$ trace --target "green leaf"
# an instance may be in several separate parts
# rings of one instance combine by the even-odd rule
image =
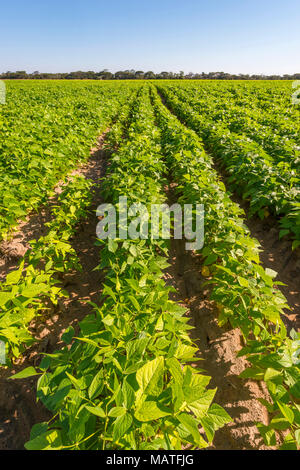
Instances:
[[[48,424],[47,422],[44,422],[40,423],[34,424],[31,430],[30,435],[30,440],[32,440],[39,436],[40,435],[46,433],[48,430]]]
[[[291,408],[287,405],[283,403],[279,402],[277,402],[277,404],[284,417],[288,420],[291,425],[294,421],[294,414]]]
[[[248,280],[240,276],[238,276],[238,280],[239,284],[243,287],[247,287],[245,288],[249,287],[249,283]]]
[[[70,344],[74,336],[75,332],[74,328],[71,326],[69,326],[65,331],[62,336],[62,339],[66,344]]]
[[[20,269],[16,271],[14,271],[12,272],[7,275],[5,283],[8,285],[18,284],[16,283],[18,283],[20,279],[22,274],[22,270]]]
[[[29,286],[22,289],[21,294],[23,297],[29,298],[33,298],[38,296],[48,291],[49,289],[49,285],[48,287],[45,283],[42,283],[38,284],[33,284]]]
[[[257,428],[264,441],[264,443],[268,446],[275,446],[276,444],[276,435],[274,430],[269,426],[265,426],[265,425],[261,423],[257,423]]]
[[[66,372],[65,372],[67,376],[73,384],[77,390],[81,390],[82,386],[82,385],[81,381],[72,376],[70,373]]]
[[[142,366],[136,373],[136,379],[139,385],[140,389],[139,391],[140,395],[144,394],[156,396],[160,394],[162,390],[162,379],[164,368],[164,357],[160,356]]]
[[[282,376],[282,372],[274,369],[272,368],[268,368],[265,373],[264,376],[264,381],[266,382],[270,380],[274,381],[276,384],[276,379],[280,378],[281,380]]]
[[[252,367],[247,367],[239,376],[239,377],[247,379],[250,378],[252,378],[256,380],[263,380],[264,374],[262,370],[258,368]]]
[[[0,292],[0,307],[1,307],[7,303],[7,302],[13,298],[14,298],[14,294],[11,292]]]
[[[106,416],[106,415],[103,409],[99,406],[91,407],[93,406],[87,406],[86,404],[85,408],[91,413],[101,418],[105,418]]]
[[[280,417],[278,418],[273,418],[270,423],[270,427],[273,429],[280,430],[285,430],[289,428],[290,427],[290,423],[284,418]]]
[[[205,266],[213,264],[218,258],[218,256],[219,255],[212,253],[208,255],[203,264]]]
[[[126,380],[123,384],[122,390],[124,398],[124,405],[125,405],[127,409],[129,409],[134,405],[135,399],[135,394],[134,390],[129,383],[128,384]]]
[[[36,437],[25,444],[25,448],[28,450],[42,450],[61,449],[62,447],[62,443],[60,433],[58,430],[49,430],[49,431]]]
[[[129,251],[133,257],[136,257],[137,255],[137,250],[135,246],[136,245],[131,245],[129,249]]]
[[[175,358],[168,358],[166,362],[167,366],[169,369],[172,376],[177,383],[182,384],[183,382],[183,375],[181,367],[179,361]]]
[[[133,420],[132,416],[129,414],[125,414],[125,415],[118,417],[115,422],[113,428],[113,439],[116,443],[120,438],[125,436],[127,432],[130,428],[132,424]]]
[[[207,412],[216,393],[216,389],[211,389],[207,390],[195,387],[189,387],[189,392],[187,393],[186,387],[184,390],[185,398],[187,402],[187,408],[195,414],[199,418],[204,417]],[[194,395],[193,393],[194,390]]]
[[[20,372],[8,378],[12,380],[17,379],[22,379],[35,376],[37,375],[41,375],[41,373],[38,373],[35,369],[35,368],[31,366],[26,368]]]
[[[219,405],[214,403],[215,404],[212,404],[207,413],[207,415],[212,421],[212,423],[215,431],[222,427],[226,424],[231,422],[233,421],[229,414],[220,406]]]
[[[285,438],[283,443],[279,449],[282,450],[297,450],[297,446],[296,442],[291,434],[289,433]]]
[[[113,298],[114,301],[117,302],[117,298],[113,290],[108,286],[104,284],[103,287],[103,294],[107,295]]]
[[[207,447],[208,444],[203,438],[200,434],[198,427],[197,421],[190,415],[186,413],[182,413],[177,416],[177,417],[179,421],[184,427],[192,436],[196,444],[199,448],[203,448]]]
[[[276,278],[276,277],[278,273],[275,271],[269,268],[266,268],[265,270],[266,274],[272,278],[272,279]]]
[[[118,243],[115,241],[111,239],[109,239],[108,242],[108,250],[113,253],[115,253],[117,251],[118,247]]]
[[[91,400],[95,398],[96,396],[100,394],[102,390],[104,385],[103,376],[103,372],[102,370],[98,372],[93,379],[88,390],[88,395]]]
[[[171,414],[169,409],[164,406],[161,405],[154,401],[144,401],[140,407],[136,410],[135,415],[136,419],[137,419],[142,422],[146,422],[151,421],[162,418],[166,416]]]
[[[108,416],[117,418],[115,417],[124,416],[122,415],[126,414],[126,409],[123,407],[114,407],[109,411]]]

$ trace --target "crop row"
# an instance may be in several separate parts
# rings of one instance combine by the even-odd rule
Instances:
[[[99,241],[101,262],[97,268],[105,271],[106,276],[100,303],[94,306],[94,314],[87,317],[80,323],[80,335],[76,337],[72,326],[62,335],[67,347],[44,358],[38,372],[30,368],[13,377],[18,378],[39,374],[37,396],[53,414],[52,421],[34,426],[27,449],[179,449],[189,446],[196,448],[207,447],[213,440],[215,431],[231,420],[220,406],[212,403],[216,390],[207,389],[210,378],[199,369],[188,365],[196,360],[197,349],[190,339],[185,309],[168,299],[171,290],[163,281],[163,270],[167,267],[168,241],[150,239],[121,240],[117,238]],[[141,203],[147,207],[165,202],[165,175],[171,171],[180,204],[205,204],[205,245],[200,252],[203,262],[202,274],[211,286],[210,297],[217,305],[220,326],[228,322],[241,330],[245,346],[238,354],[246,356],[250,366],[243,372],[242,377],[266,381],[270,396],[268,401],[260,399],[270,414],[269,424],[256,423],[267,446],[273,446],[282,439],[281,432],[286,433],[282,449],[296,449],[300,444],[300,373],[298,356],[300,336],[294,332],[288,337],[281,318],[288,306],[275,281],[276,273],[260,266],[258,241],[252,239],[242,219],[243,211],[230,198],[212,165],[212,160],[205,152],[201,141],[194,131],[181,124],[163,105],[153,85],[151,91],[152,107],[147,87],[142,88],[132,106],[128,102],[121,110],[120,117],[107,136],[107,145],[115,150],[100,188],[106,201],[118,206],[120,196],[127,196],[129,205],[134,202],[138,211]],[[174,96],[165,84],[160,89],[168,103],[181,118],[200,133],[200,116],[190,107]]]

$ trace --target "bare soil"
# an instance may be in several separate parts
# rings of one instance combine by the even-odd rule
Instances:
[[[101,292],[102,276],[100,271],[93,271],[100,261],[99,247],[95,247],[97,222],[95,210],[102,201],[98,189],[99,181],[104,175],[107,161],[108,153],[103,150],[104,133],[99,139],[98,146],[91,151],[91,157],[88,163],[71,174],[81,174],[94,182],[93,200],[87,218],[79,223],[76,233],[71,241],[72,245],[79,257],[83,272],[76,271],[65,274],[63,278],[64,290],[68,291],[69,297],[59,302],[58,308],[45,318],[39,318],[31,324],[31,329],[38,342],[26,351],[22,358],[18,361],[12,369],[0,368],[0,450],[24,449],[24,443],[29,439],[31,427],[36,423],[49,420],[51,416],[41,403],[36,403],[36,378],[31,378],[13,381],[6,379],[10,376],[29,366],[34,366],[38,364],[44,352],[50,353],[62,347],[61,337],[65,330],[71,325],[78,331],[78,324],[87,314],[92,313],[92,308],[87,302],[98,302]],[[50,214],[47,207],[40,214],[35,214],[29,218],[16,235],[11,243],[15,244],[17,240],[21,240],[20,244],[25,245],[33,238],[37,238],[45,233],[44,222],[49,220]],[[5,273],[17,266],[18,260],[9,256],[2,260],[1,271]]]

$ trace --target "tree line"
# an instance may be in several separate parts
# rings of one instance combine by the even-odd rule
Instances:
[[[118,71],[114,73],[106,69],[99,72],[89,71],[79,71],[67,73],[43,73],[36,71],[32,73],[28,73],[25,71],[8,72],[0,74],[0,79],[81,79],[104,80],[144,79],[191,79],[244,80],[300,80],[300,72],[292,75],[271,75],[255,74],[251,75],[247,74],[231,74],[223,72],[195,73],[190,72],[186,74],[182,71],[178,73],[164,71],[159,73],[155,73],[152,71],[138,71],[132,70]]]

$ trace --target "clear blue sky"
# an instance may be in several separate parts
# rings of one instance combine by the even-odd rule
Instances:
[[[133,68],[137,70],[200,72],[219,71],[234,73],[300,73],[300,0],[109,0],[0,0],[0,72],[20,70],[32,71],[57,72],[81,70],[101,70],[105,68],[115,71]]]

